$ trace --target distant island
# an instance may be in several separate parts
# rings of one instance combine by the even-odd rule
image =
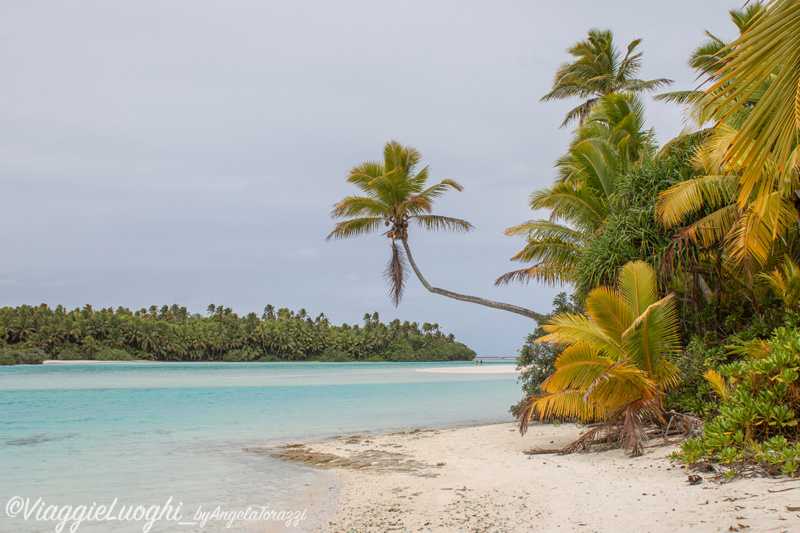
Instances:
[[[304,308],[298,311],[266,305],[262,316],[254,313],[241,317],[225,306],[209,305],[206,317],[192,313],[177,304],[134,311],[123,307],[96,310],[89,305],[69,311],[60,305],[53,309],[45,304],[35,306],[3,307],[0,311],[0,365],[37,364],[49,359],[62,360],[100,360],[215,361],[238,362],[315,361],[338,362],[361,361],[442,361],[473,360],[476,353],[450,335],[445,335],[436,324],[392,320],[389,324],[381,323],[377,312],[364,314],[363,325],[332,325],[323,313],[312,319]]]

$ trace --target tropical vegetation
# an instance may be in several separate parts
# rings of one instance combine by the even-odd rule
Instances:
[[[550,210],[549,218],[529,221],[506,230],[508,235],[524,237],[525,247],[511,259],[527,264],[498,278],[497,283],[530,282],[572,286],[569,303],[565,294],[554,302],[559,311],[540,322],[518,358],[526,398],[514,408],[523,431],[530,420],[570,419],[596,423],[581,445],[604,439],[639,454],[646,422],[659,425],[681,413],[709,423],[684,445],[677,459],[693,464],[714,461],[730,466],[727,476],[750,472],[796,474],[800,460],[797,379],[800,363],[800,321],[796,312],[800,297],[800,179],[798,175],[798,139],[800,86],[799,1],[775,0],[729,11],[739,36],[729,42],[709,32],[687,61],[707,83],[702,90],[680,90],[655,97],[682,106],[690,129],[658,148],[653,131],[645,126],[643,102],[635,89],[599,90],[590,72],[610,72],[608,57],[629,58],[609,45],[606,55],[588,52],[605,46],[598,29],[568,51],[576,59],[560,68],[548,101],[559,95],[580,99],[564,123],[580,117],[565,154],[557,160],[553,186],[532,193],[531,208]],[[651,312],[660,318],[644,345],[664,349],[644,358],[632,338],[634,324],[648,324]],[[629,304],[631,279],[647,287],[648,319],[636,314],[643,308]],[[570,82],[559,86],[568,71]]]
[[[36,363],[46,359],[60,359],[196,361],[395,361],[472,360],[476,353],[441,331],[437,323],[400,322],[397,318],[386,324],[382,323],[377,312],[365,314],[361,325],[332,325],[323,313],[313,318],[304,310],[294,311],[267,305],[262,315],[251,313],[241,317],[223,305],[209,305],[206,318],[176,304],[134,311],[121,307],[94,310],[90,305],[69,311],[60,305],[53,309],[43,303],[39,306],[3,307],[0,311],[0,364]]]
[[[641,261],[627,263],[619,274],[617,288],[604,286],[594,289],[585,300],[586,314],[558,314],[542,327],[549,334],[537,339],[538,344],[552,342],[565,347],[554,362],[555,371],[541,384],[542,393],[527,398],[519,415],[523,432],[531,419],[545,420],[555,418],[578,419],[587,422],[604,421],[603,430],[620,426],[615,432],[626,451],[636,455],[641,454],[644,443],[643,423],[647,418],[663,420],[663,394],[680,381],[679,370],[670,360],[679,352],[678,320],[672,294],[659,299],[655,273],[651,266]]]
[[[505,234],[524,239],[523,248],[511,259],[524,265],[497,278],[496,284],[533,282],[571,287],[554,301],[555,311],[548,316],[438,289],[427,283],[412,258],[408,242],[410,224],[429,230],[469,231],[473,227],[466,220],[432,215],[432,202],[446,190],[463,190],[451,179],[427,186],[428,168],[415,173],[419,152],[392,141],[386,145],[383,161],[355,166],[348,178],[363,194],[346,198],[334,206],[333,218],[342,219],[328,238],[349,237],[385,229],[392,253],[387,273],[396,305],[402,295],[406,259],[428,291],[519,313],[537,321],[518,358],[525,398],[513,408],[523,432],[531,420],[572,420],[592,423],[591,431],[570,449],[589,448],[600,442],[641,454],[648,424],[697,429],[697,423],[708,422],[706,428],[684,445],[681,459],[690,463],[713,460],[736,466],[756,465],[766,472],[795,473],[798,464],[797,377],[800,367],[800,320],[795,313],[800,297],[800,192],[798,133],[800,126],[800,1],[772,0],[729,11],[738,35],[730,43],[709,32],[687,60],[705,84],[700,88],[663,93],[655,98],[682,106],[688,129],[659,147],[646,119],[644,93],[668,86],[668,79],[640,80],[640,39],[618,50],[611,31],[595,29],[566,51],[572,58],[560,66],[545,101],[574,99],[562,126],[575,125],[565,153],[556,159],[553,185],[532,192],[529,205],[550,215],[511,226]]]

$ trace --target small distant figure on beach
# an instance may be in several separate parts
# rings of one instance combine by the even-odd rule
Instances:
[[[482,367],[483,362],[484,361],[480,360],[480,364]]]
[[[478,366],[479,364],[479,360],[476,359],[475,361],[475,365]]]

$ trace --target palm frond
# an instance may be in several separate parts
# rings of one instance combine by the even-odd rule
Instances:
[[[378,200],[371,198],[356,196],[348,196],[336,204],[333,210],[330,214],[331,218],[352,217],[360,217],[364,216],[371,217],[385,217],[389,212],[388,207]]]
[[[384,221],[382,218],[372,217],[363,217],[361,218],[353,219],[337,223],[333,231],[327,236],[326,240],[346,238],[352,237],[372,232],[378,230]]]
[[[467,232],[475,228],[468,222],[464,220],[455,218],[436,215],[415,215],[409,218],[422,228],[429,230],[444,230],[456,232]]]
[[[620,346],[622,342],[622,335],[628,328],[635,318],[635,314],[615,290],[609,287],[598,287],[589,294],[586,300],[586,308],[588,317],[613,340]]]
[[[631,325],[622,335],[623,346],[633,361],[661,386],[667,389],[674,387],[680,382],[679,369],[669,361],[669,357],[676,356],[680,349],[678,327],[678,318],[672,294],[650,305]]]
[[[641,316],[650,305],[655,303],[657,295],[657,284],[654,271],[648,264],[642,261],[634,261],[626,264],[620,271],[618,278],[618,284],[620,293],[630,307],[635,316]]]
[[[800,120],[800,109],[797,105],[800,93],[800,4],[792,0],[771,0],[763,16],[759,16],[749,29],[723,51],[730,53],[721,61],[718,80],[706,93],[717,94],[710,105],[721,123],[730,118],[738,107],[762,88],[763,94],[740,128],[725,158],[743,168],[738,201],[741,209],[751,202],[751,194],[758,189],[760,197],[765,191],[772,191],[782,178],[792,172],[791,161],[796,142]],[[764,174],[767,159],[772,159],[771,172]],[[757,210],[760,214],[765,205],[757,200]]]
[[[586,342],[594,343],[597,349],[609,357],[620,359],[625,357],[621,346],[614,342],[612,338],[586,317],[582,315],[559,314],[552,318],[549,323],[541,327],[549,334],[537,339],[536,343],[554,342],[559,344],[570,345]]]
[[[495,281],[495,286],[505,285],[514,282],[527,283],[531,281],[536,281],[552,287],[557,284],[565,284],[573,281],[573,275],[574,267],[570,265],[540,263],[531,267],[506,273],[499,277]]]
[[[727,401],[730,394],[730,387],[722,375],[714,369],[708,369],[703,375],[703,377],[722,401]]]
[[[698,211],[707,206],[717,208],[731,204],[735,200],[736,188],[735,178],[724,175],[711,175],[698,177],[677,183],[659,195],[656,204],[656,218],[663,226],[670,227],[676,225],[690,214]]]

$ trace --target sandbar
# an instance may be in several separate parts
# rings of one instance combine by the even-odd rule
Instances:
[[[418,372],[439,373],[470,374],[494,374],[509,373],[518,374],[515,364],[502,365],[498,364],[494,364],[492,365],[479,365],[469,366],[447,367],[440,367],[416,369]]]

